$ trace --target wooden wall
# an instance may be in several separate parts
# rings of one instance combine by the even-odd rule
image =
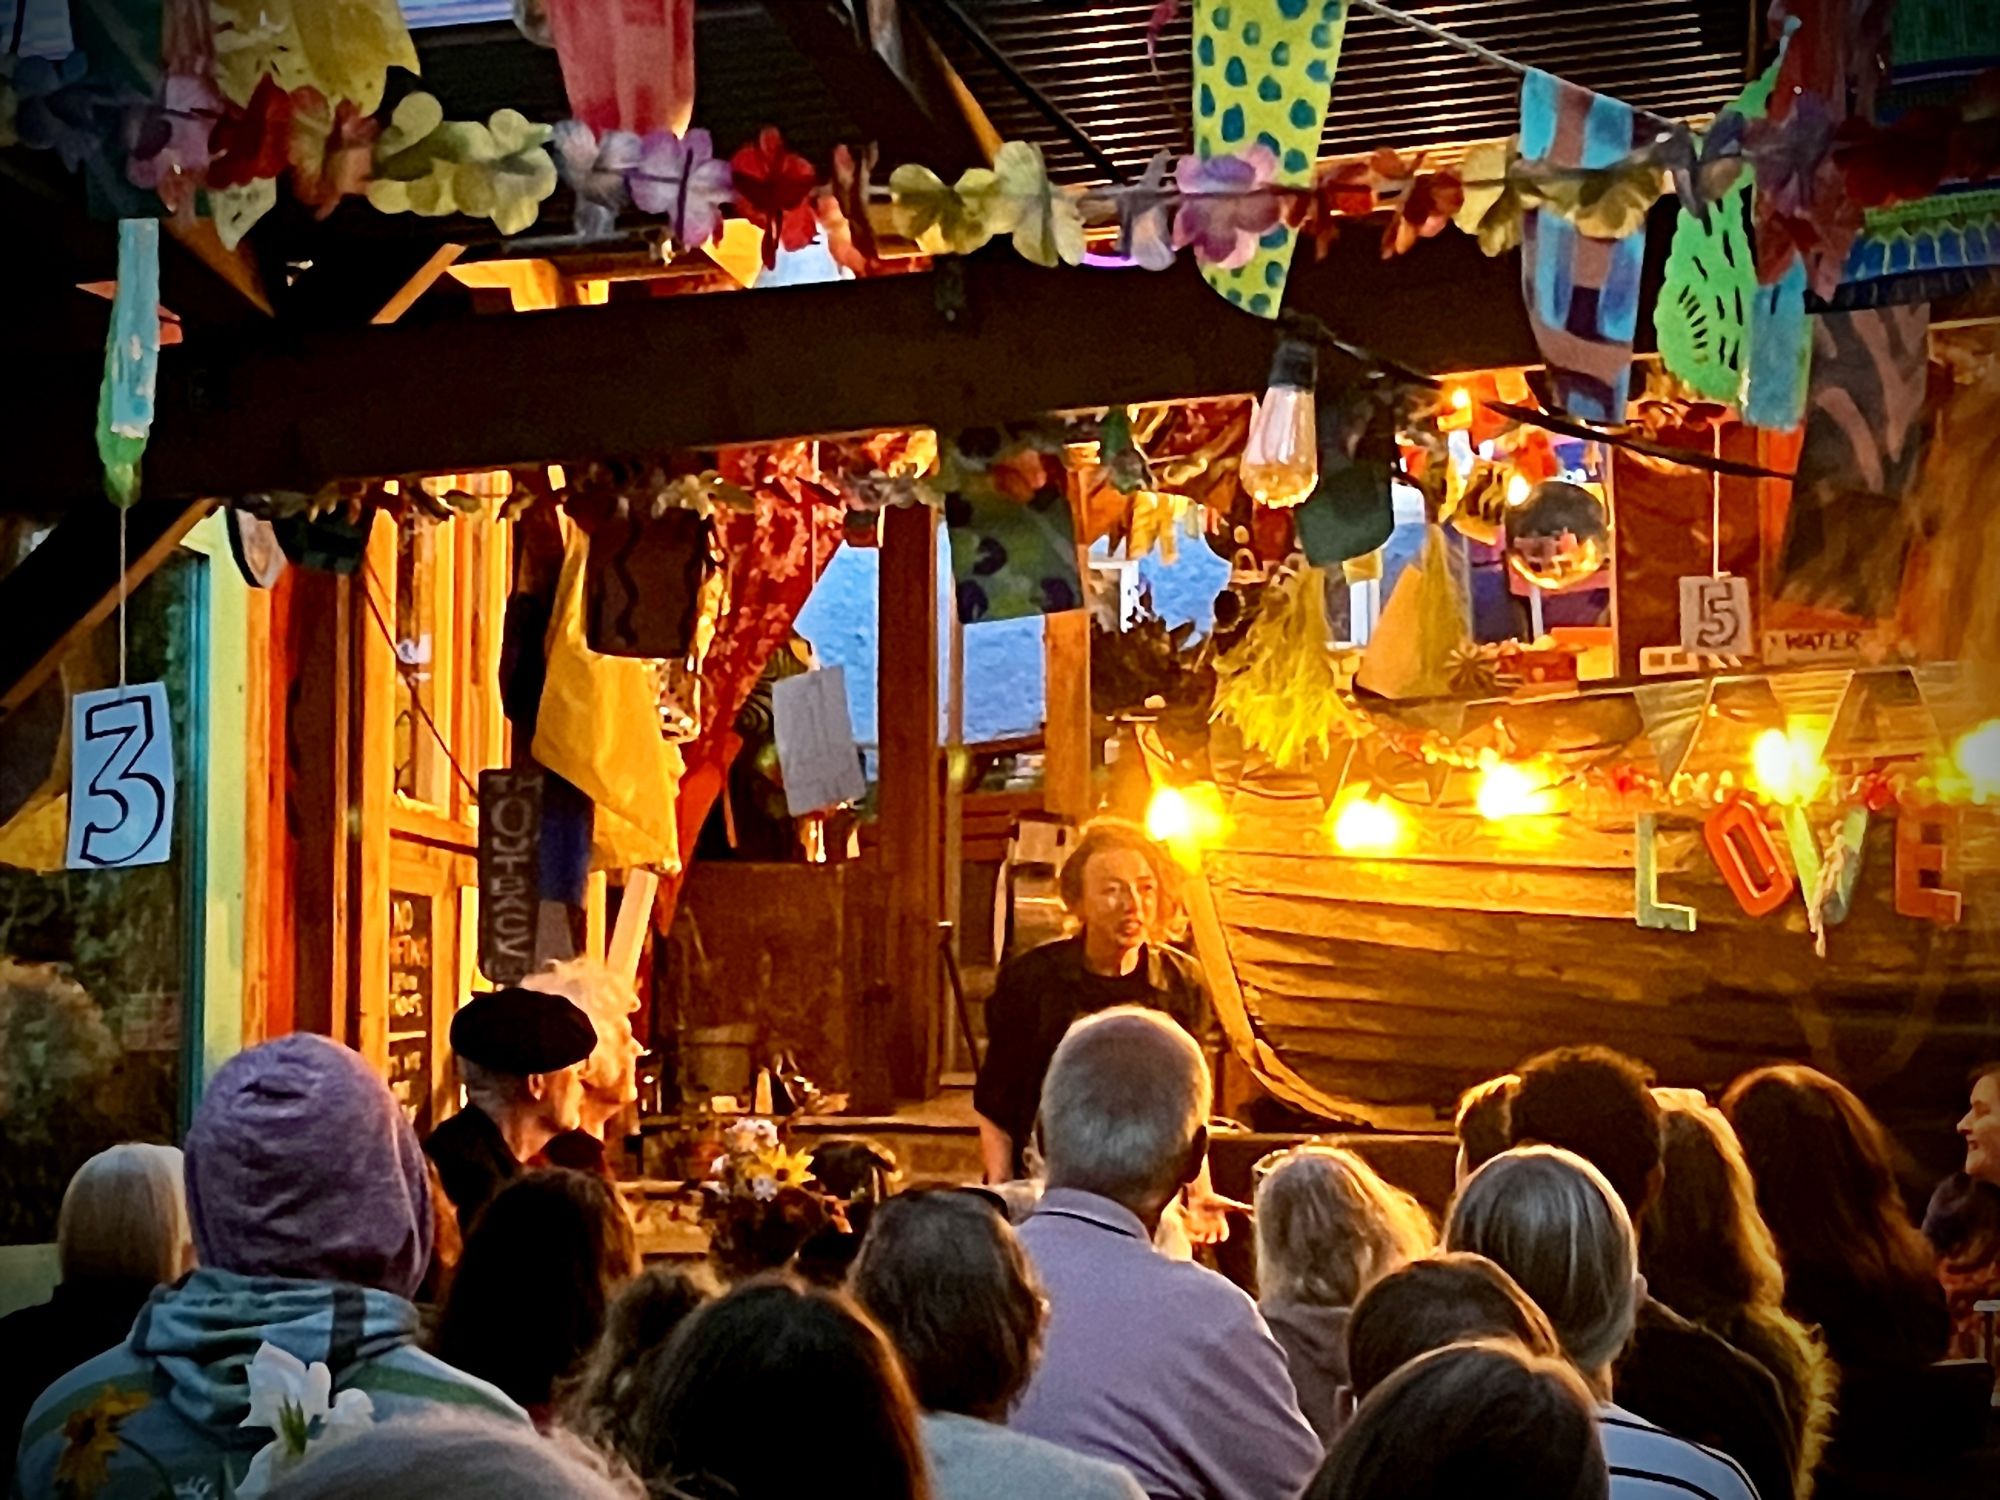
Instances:
[[[1695,907],[1699,929],[1685,934],[1636,926],[1632,822],[1547,819],[1537,832],[1497,831],[1451,795],[1442,808],[1414,809],[1415,843],[1393,859],[1346,858],[1332,849],[1315,780],[1252,765],[1225,788],[1230,814],[1225,845],[1206,854],[1194,925],[1226,1010],[1240,1009],[1238,1044],[1281,1095],[1367,1124],[1421,1127],[1447,1117],[1458,1092],[1546,1047],[1592,1040],[1646,1058],[1666,1083],[1716,1090],[1745,1069],[1776,1060],[1808,1061],[1851,1082],[1889,1111],[1962,1109],[1963,1068],[2000,1044],[2000,816],[1971,812],[1955,860],[1966,920],[1950,930],[1895,914],[1893,820],[1878,816],[1869,830],[1854,909],[1817,958],[1800,897],[1762,921],[1746,917],[1721,881],[1693,818],[1662,816],[1657,843],[1660,899]]]

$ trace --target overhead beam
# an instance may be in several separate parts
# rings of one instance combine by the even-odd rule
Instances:
[[[0,581],[0,617],[8,626],[0,635],[0,716],[22,704],[59,666],[70,648],[113,613],[123,592],[137,587],[169,556],[185,534],[209,511],[212,501],[156,499],[141,501],[128,513],[124,553],[128,566],[120,573],[119,512],[102,499],[67,516],[34,551]]]
[[[155,496],[233,495],[277,488],[311,490],[334,478],[655,455],[668,450],[915,425],[949,428],[1024,418],[1045,411],[1258,391],[1268,372],[1274,325],[1227,306],[1185,260],[1169,272],[1040,269],[999,248],[930,272],[867,281],[300,333],[257,327],[213,337],[197,334],[163,352],[145,490]],[[1433,372],[1536,363],[1513,256],[1487,260],[1467,237],[1448,235],[1386,263],[1365,224],[1316,264],[1302,248],[1286,301],[1381,354]],[[89,442],[89,402],[78,381],[50,390],[33,382],[0,410],[14,490],[62,498],[95,496],[99,480]],[[73,427],[83,440],[54,445],[46,435]]]

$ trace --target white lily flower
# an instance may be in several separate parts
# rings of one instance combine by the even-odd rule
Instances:
[[[286,1407],[295,1408],[305,1423],[324,1418],[329,1414],[332,1376],[327,1364],[316,1362],[309,1366],[290,1353],[270,1343],[261,1344],[246,1371],[251,1406],[241,1426],[266,1428],[280,1434]]]

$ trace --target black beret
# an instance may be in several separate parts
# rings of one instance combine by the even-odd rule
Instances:
[[[453,1051],[462,1058],[497,1073],[524,1076],[554,1072],[584,1061],[594,1049],[598,1037],[588,1015],[565,997],[512,987],[478,995],[456,1012],[451,1025],[450,1040]]]

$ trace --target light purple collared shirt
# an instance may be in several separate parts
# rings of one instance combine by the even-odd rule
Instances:
[[[1153,1500],[1296,1500],[1323,1460],[1323,1448],[1300,1411],[1284,1356],[1250,1298],[1225,1278],[1199,1265],[1171,1260],[1157,1253],[1136,1214],[1106,1198],[1073,1190],[1050,1189],[1019,1234],[1048,1294],[1050,1314],[1042,1362],[1010,1424],[1014,1429],[1126,1467]]]

